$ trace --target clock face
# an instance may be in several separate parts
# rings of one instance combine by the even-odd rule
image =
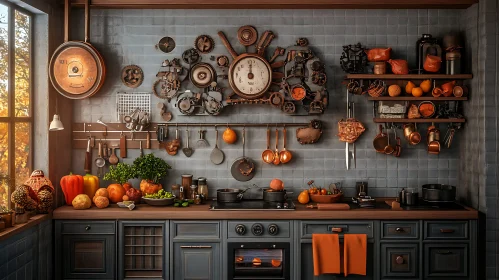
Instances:
[[[231,66],[229,72],[230,72],[229,79],[230,84],[236,93],[242,97],[251,99],[260,97],[267,91],[271,83],[271,68],[267,61],[256,55],[250,54],[246,54],[236,58],[236,59]]]

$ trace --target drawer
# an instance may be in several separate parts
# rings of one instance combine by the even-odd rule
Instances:
[[[195,239],[204,238],[219,239],[221,238],[220,229],[220,223],[217,221],[172,221],[172,235],[174,239]]]
[[[425,221],[424,238],[427,239],[447,239],[445,240],[454,239],[468,239],[469,237],[468,230],[469,226],[468,225],[468,221]]]
[[[419,221],[411,222],[395,222],[381,221],[381,231],[382,229],[381,238],[384,239],[419,239]]]
[[[289,221],[228,221],[227,234],[228,238],[254,238],[255,236],[252,232],[252,228],[256,225],[261,225],[263,229],[263,233],[258,237],[277,238],[291,238],[291,227]],[[243,234],[236,233],[236,227],[241,227],[245,230]],[[270,230],[271,226],[278,231],[273,234],[270,234]]]
[[[408,278],[410,279],[419,278],[418,274],[419,270],[418,262],[419,256],[418,243],[411,244],[411,243],[398,244],[382,243],[381,246],[381,269],[382,279],[401,279]]]
[[[468,244],[424,244],[424,258],[425,263],[424,266],[425,279],[432,277],[448,277],[454,277],[454,279],[468,279]]]
[[[64,234],[115,234],[116,231],[115,226],[115,221],[61,221],[61,233]]]
[[[367,234],[368,238],[374,238],[373,221],[357,221],[353,222],[339,221],[316,221],[318,222],[302,221],[301,224],[301,238],[310,239],[312,238],[312,234],[323,233],[335,233],[340,235],[340,239],[344,234]]]

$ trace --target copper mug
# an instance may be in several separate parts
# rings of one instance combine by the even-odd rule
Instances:
[[[404,124],[403,128],[404,134],[404,136],[410,145],[415,145],[419,144],[421,140],[421,136],[419,132],[417,131],[414,123],[410,123],[408,124]]]
[[[428,128],[428,141],[427,139],[428,147],[428,153],[438,155],[440,152],[440,141],[439,143],[440,137],[440,131],[433,125]]]
[[[468,88],[465,86],[455,86],[453,89],[453,95],[456,97],[461,97],[467,95],[468,91]]]

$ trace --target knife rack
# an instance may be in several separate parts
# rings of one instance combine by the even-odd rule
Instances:
[[[139,149],[141,140],[144,150],[146,146],[147,132],[149,132],[151,149],[158,149],[163,148],[163,143],[157,142],[157,130],[158,126],[166,126],[168,131],[168,140],[174,139],[175,135],[175,130],[177,127],[181,131],[187,127],[191,128],[210,127],[218,127],[219,131],[228,126],[232,128],[237,127],[259,127],[264,128],[268,127],[272,128],[297,127],[304,127],[309,126],[309,123],[268,123],[263,124],[259,123],[151,123],[147,131],[137,131],[133,132],[133,138],[130,130],[126,128],[124,123],[107,123],[107,127],[98,123],[72,123],[72,147],[75,149],[86,149],[88,138],[91,137],[97,142],[101,140],[104,144],[106,141],[109,148],[119,148],[120,138],[122,133],[127,136],[126,141],[127,149]]]

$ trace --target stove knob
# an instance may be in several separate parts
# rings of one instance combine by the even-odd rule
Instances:
[[[268,228],[268,233],[273,236],[277,235],[279,230],[278,226],[275,224],[270,224]]]
[[[257,223],[252,226],[251,230],[253,234],[253,235],[258,236],[262,235],[264,232],[264,228],[262,224]]]
[[[244,235],[246,231],[246,227],[242,224],[238,224],[237,226],[236,224],[235,230],[238,235]]]

